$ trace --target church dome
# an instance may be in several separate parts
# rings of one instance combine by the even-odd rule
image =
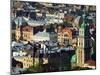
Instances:
[[[71,63],[75,63],[77,60],[76,54],[74,54],[71,59]]]

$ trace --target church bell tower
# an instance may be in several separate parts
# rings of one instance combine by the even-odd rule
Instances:
[[[82,67],[83,66],[85,61],[84,62],[85,58],[85,54],[84,50],[85,42],[84,44],[85,38],[85,25],[86,27],[85,20],[85,15],[81,16],[83,17],[83,22],[80,27],[79,30],[79,35],[77,40],[78,42],[76,53],[77,59],[77,66]]]

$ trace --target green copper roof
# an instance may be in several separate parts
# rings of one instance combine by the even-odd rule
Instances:
[[[83,21],[83,22],[80,27],[81,28],[85,28],[86,27],[85,18],[86,20],[85,15],[85,14],[82,15]]]
[[[86,26],[85,22],[82,23],[80,28],[85,28]]]
[[[71,62],[74,63],[78,60],[77,59],[76,54],[74,54],[71,59]]]

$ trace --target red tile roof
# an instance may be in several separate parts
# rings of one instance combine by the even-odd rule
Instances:
[[[92,60],[89,60],[85,62],[87,63],[87,64],[91,66],[96,66],[96,62]]]

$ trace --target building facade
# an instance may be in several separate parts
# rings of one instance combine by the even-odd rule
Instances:
[[[72,33],[71,29],[67,28],[65,28],[60,31],[62,32],[58,32],[58,41],[62,43],[66,43],[66,45],[71,44],[72,37]]]
[[[21,25],[21,26],[16,28],[16,36],[15,36],[17,41],[20,40],[28,41],[32,41],[33,39],[33,27],[32,27],[28,25]]]
[[[76,52],[77,58],[77,66],[82,67],[83,66],[85,61],[83,60],[85,60],[84,57],[85,59],[84,50],[84,42],[85,38],[83,37],[85,37],[84,32],[85,34],[85,23],[83,19],[83,22],[80,28],[79,27],[79,32],[78,43]]]
[[[30,56],[26,56],[14,57],[14,59],[22,63],[23,63],[23,69],[29,68],[29,67],[33,66],[33,58],[29,55]]]

